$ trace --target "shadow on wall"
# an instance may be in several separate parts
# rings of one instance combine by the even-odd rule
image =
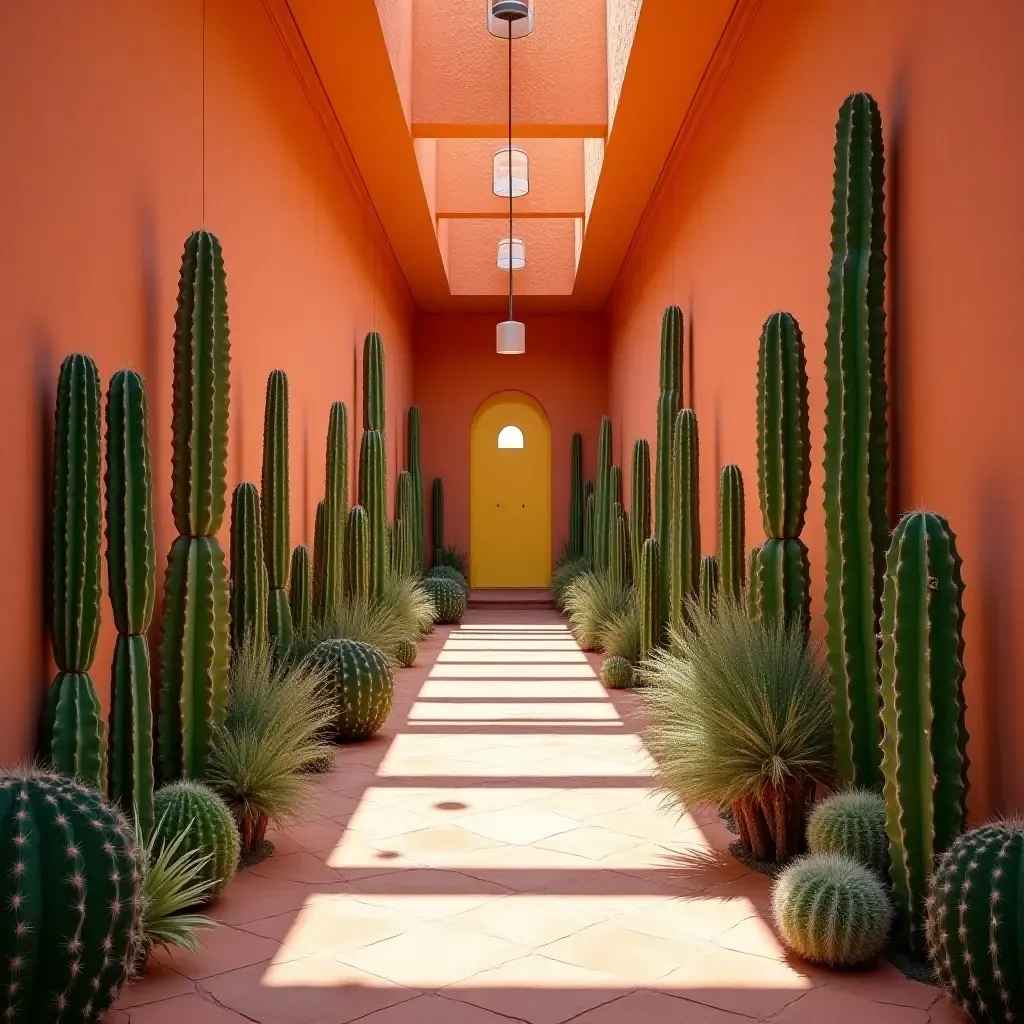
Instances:
[[[53,562],[52,535],[54,412],[56,393],[55,384],[57,373],[54,363],[52,339],[47,332],[41,331],[30,343],[35,353],[35,391],[36,395],[39,450],[34,461],[39,468],[37,501],[42,513],[38,524],[39,592],[39,619],[36,679],[32,705],[29,710],[33,723],[40,720],[42,707],[51,679],[50,609],[52,602],[52,566]]]
[[[902,420],[906,402],[908,385],[906,340],[908,335],[904,244],[904,179],[903,168],[907,109],[905,76],[900,73],[894,86],[890,109],[891,119],[886,136],[887,188],[889,207],[886,223],[888,234],[887,288],[888,302],[887,344],[889,388],[889,518],[891,526],[896,524],[907,507],[904,479],[908,439],[904,435]]]

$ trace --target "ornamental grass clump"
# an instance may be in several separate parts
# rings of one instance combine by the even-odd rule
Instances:
[[[574,581],[568,588],[565,598],[565,609],[568,615],[572,632],[580,646],[586,650],[603,650],[605,631],[610,623],[628,609],[632,596],[631,589],[604,573],[587,572]]]
[[[668,799],[687,809],[716,805],[731,808],[745,849],[760,861],[781,863],[803,849],[807,810],[815,785],[832,781],[835,764],[831,696],[826,675],[816,650],[808,646],[802,626],[765,625],[749,619],[737,602],[723,602],[713,617],[692,601],[682,628],[672,633],[672,653],[657,650],[641,674],[649,687],[644,694],[651,721],[644,740],[660,771],[660,785]]]
[[[630,599],[624,609],[610,620],[603,631],[602,640],[602,648],[610,657],[624,659],[632,665],[639,663],[642,635],[642,625],[639,604],[631,592]]]
[[[567,554],[564,558],[560,558],[553,571],[552,575],[551,590],[556,607],[561,611],[565,611],[565,602],[568,590],[572,584],[589,570],[589,562],[585,555],[571,556]]]

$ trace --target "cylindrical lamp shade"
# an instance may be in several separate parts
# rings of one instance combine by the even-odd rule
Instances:
[[[504,198],[518,198],[529,194],[529,163],[527,154],[522,148],[505,146],[495,154],[493,161],[492,188],[495,195]]]
[[[510,33],[513,39],[524,37],[532,33],[534,29],[534,0],[488,0],[488,13],[487,28],[489,33],[507,40]]]
[[[526,347],[525,324],[517,321],[504,321],[497,324],[496,343],[496,350],[498,354],[515,355],[525,354]]]
[[[526,265],[526,259],[525,244],[521,238],[502,238],[498,243],[497,260],[497,267],[504,271],[523,269]]]

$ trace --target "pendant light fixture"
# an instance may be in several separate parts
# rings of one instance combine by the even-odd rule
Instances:
[[[494,194],[509,198],[509,236],[498,243],[497,267],[508,272],[508,319],[498,324],[496,332],[496,349],[498,354],[525,354],[525,324],[514,319],[514,300],[513,271],[525,267],[526,258],[524,241],[513,234],[513,198],[527,194],[529,187],[528,159],[524,150],[512,146],[512,40],[527,35],[533,31],[532,0],[490,0],[487,29],[494,35],[508,38],[508,144],[494,156],[492,177]]]

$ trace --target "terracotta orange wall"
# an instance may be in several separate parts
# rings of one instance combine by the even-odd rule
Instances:
[[[96,0],[86,5],[43,0],[6,9],[0,44],[0,104],[5,112],[0,144],[0,222],[5,226],[0,304],[4,310],[4,371],[0,376],[4,431],[0,463],[6,498],[0,505],[0,533],[5,539],[5,585],[0,591],[0,646],[4,653],[0,764],[33,755],[37,709],[51,673],[42,582],[51,544],[46,528],[54,388],[59,361],[70,351],[86,351],[97,360],[104,385],[115,370],[128,365],[144,373],[149,390],[160,579],[173,530],[169,512],[169,425],[173,316],[182,243],[191,230],[204,225],[219,235],[225,251],[231,328],[232,372],[229,483],[259,478],[265,381],[270,369],[283,367],[290,379],[292,540],[311,542],[313,511],[323,489],[323,452],[330,402],[347,400],[353,422],[355,355],[367,330],[379,328],[386,341],[393,469],[397,462],[401,417],[410,400],[412,303],[371,210],[360,198],[308,102],[261,0],[206,0],[205,33],[202,0]],[[98,688],[106,700],[113,630],[105,597],[103,635],[92,670]]]
[[[502,390],[521,390],[531,395],[544,407],[552,427],[552,543],[554,555],[567,537],[571,436],[576,430],[584,435],[584,473],[593,480],[596,467],[596,437],[601,416],[606,413],[607,389],[604,317],[590,314],[524,316],[528,345],[525,356],[498,356],[495,351],[495,315],[457,314],[419,315],[415,329],[415,399],[423,411],[423,472],[428,496],[433,477],[443,478],[445,491],[445,541],[469,549],[469,485],[470,427],[477,408],[487,397]]]
[[[863,0],[854,15],[840,0],[794,0],[763,4],[690,150],[650,207],[609,302],[610,402],[621,437],[655,436],[659,321],[664,306],[677,301],[687,314],[685,396],[698,412],[701,429],[701,505],[705,551],[715,548],[717,470],[725,462],[739,462],[747,485],[747,547],[763,536],[755,485],[755,369],[760,324],[772,310],[790,309],[803,325],[810,374],[813,475],[806,539],[811,549],[814,611],[821,626],[823,574],[822,449],[824,393],[823,360],[835,119],[846,94],[868,89],[882,107],[887,158],[889,353],[895,511],[930,506],[948,515],[964,559],[972,814],[1024,807],[1020,737],[1024,730],[1024,541],[1021,531],[1024,484],[1019,390],[1024,364],[1020,325],[1024,316],[1024,195],[1017,172],[1024,158],[1024,67],[1019,58],[1024,8],[1011,0],[924,4],[907,0]]]

